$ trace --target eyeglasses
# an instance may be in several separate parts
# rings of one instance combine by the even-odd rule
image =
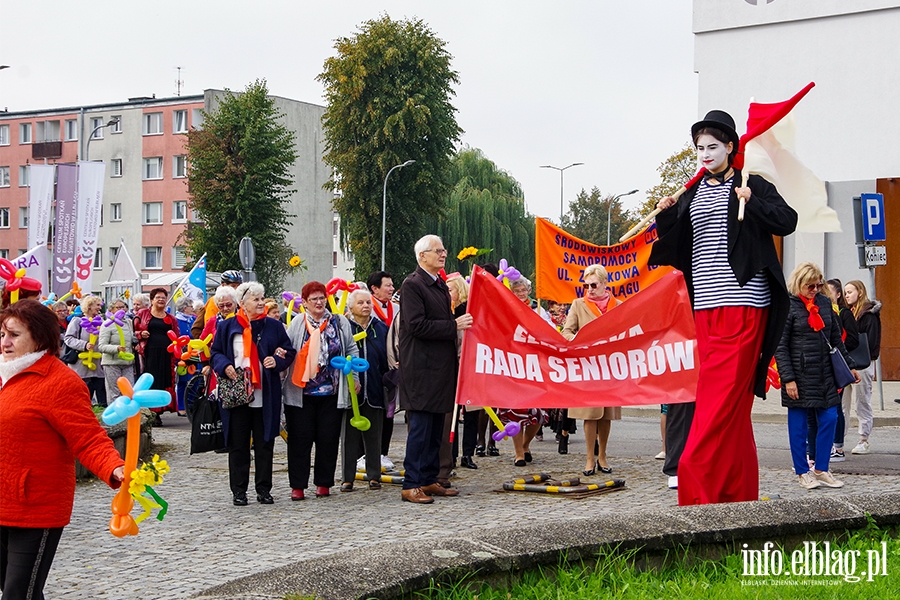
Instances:
[[[438,255],[445,255],[449,252],[445,249],[441,248],[442,249],[431,249],[423,251],[425,252],[434,252]]]
[[[314,303],[325,302],[326,298],[324,297],[317,297],[313,298],[307,298],[306,300],[311,303]]]
[[[605,288],[605,285],[601,285],[600,283],[594,282],[592,283],[584,283],[583,285],[583,289],[587,290],[587,289],[591,288],[589,289]]]
[[[818,283],[814,284],[806,284],[806,289],[810,292],[815,291],[819,291],[824,287],[824,283]]]
[[[233,308],[234,306],[235,305],[231,302],[222,302],[217,305],[218,308],[224,310],[228,310]]]

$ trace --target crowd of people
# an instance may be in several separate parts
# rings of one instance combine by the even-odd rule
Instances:
[[[170,405],[155,410],[185,413],[187,376],[178,374],[170,343],[179,336],[211,340],[209,359],[200,356],[196,365],[220,402],[232,504],[247,506],[252,461],[257,503],[272,504],[274,441],[285,428],[291,501],[304,501],[311,474],[316,497],[328,497],[340,473],[340,492],[354,492],[358,465],[364,465],[368,490],[381,490],[381,469],[394,467],[389,455],[395,415],[404,410],[406,449],[401,500],[420,505],[458,495],[449,478],[455,466],[477,470],[476,457],[500,456],[486,412],[479,407],[461,408],[462,444],[451,444],[461,343],[474,318],[467,310],[469,287],[462,273],[444,274],[447,250],[438,236],[426,235],[414,244],[417,267],[396,290],[391,274],[380,270],[352,286],[344,310],[334,310],[325,283],[309,281],[292,302],[274,300],[258,282],[243,282],[239,271],[225,271],[221,284],[206,303],[179,298],[171,310],[167,288],[112,300],[106,308],[96,295],[43,307],[31,289],[0,312],[0,544],[0,589],[41,590],[72,506],[75,457],[114,488],[123,478],[122,461],[91,410],[91,403],[103,407],[119,394],[117,380],[151,373],[154,388],[170,393]],[[827,280],[817,264],[803,262],[785,279],[772,237],[792,234],[798,218],[771,183],[755,174],[745,178],[732,164],[740,143],[732,117],[713,110],[690,130],[705,174],[679,196],[662,198],[650,264],[672,266],[684,273],[693,306],[699,358],[697,401],[663,406],[663,468],[682,505],[757,500],[759,467],[750,414],[754,396],[763,397],[773,357],[780,377],[794,472],[803,488],[843,486],[830,472],[830,463],[844,460],[851,402],[855,396],[860,438],[850,453],[867,455],[872,427],[871,391],[881,341],[880,302],[870,299],[862,281]],[[585,435],[584,476],[613,473],[607,452],[613,421],[621,419],[621,406],[563,409],[495,407],[502,420],[522,426],[512,440],[511,465],[523,468],[533,461],[531,443],[547,425],[557,436],[559,454],[569,453],[568,439],[580,422]],[[584,271],[583,297],[541,305],[525,276],[511,283],[509,291],[569,341],[592,320],[613,318],[619,301],[608,291],[608,273],[594,264]],[[847,364],[855,383],[841,386],[836,381],[839,358]],[[863,344],[864,361],[850,355]],[[347,369],[363,358],[368,368]],[[28,475],[28,501],[21,489]],[[496,276],[496,265],[482,266]]]

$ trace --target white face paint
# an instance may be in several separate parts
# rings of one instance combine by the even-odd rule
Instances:
[[[733,145],[731,142],[724,144],[709,134],[702,134],[697,138],[696,147],[699,163],[711,173],[718,173],[728,168],[728,164],[727,160],[728,156],[733,149]]]

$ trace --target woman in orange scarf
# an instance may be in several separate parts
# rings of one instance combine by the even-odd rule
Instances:
[[[221,414],[229,457],[229,477],[234,506],[248,505],[247,492],[249,484],[251,435],[255,458],[255,490],[259,504],[272,504],[275,500],[271,497],[274,438],[280,433],[281,401],[282,391],[280,375],[293,362],[296,352],[280,322],[265,316],[264,287],[257,282],[247,282],[238,287],[236,293],[240,308],[236,317],[219,321],[211,350],[211,364],[220,384],[226,378],[234,381],[243,376],[252,400],[246,405],[221,410]]]
[[[599,264],[587,266],[583,276],[585,296],[574,300],[572,304],[561,333],[568,340],[574,339],[578,331],[588,323],[605,314],[619,303],[607,290],[608,278],[606,270]],[[597,469],[604,473],[611,473],[612,469],[608,463],[606,453],[612,420],[621,420],[621,407],[598,407],[589,408],[576,408],[568,409],[568,419],[584,419],[584,429],[586,441],[586,458],[584,472],[585,476],[594,475]]]

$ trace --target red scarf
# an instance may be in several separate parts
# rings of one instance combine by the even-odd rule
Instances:
[[[820,331],[825,328],[824,322],[819,312],[819,308],[815,302],[815,298],[809,299],[803,296],[799,296],[809,313],[808,319],[808,323],[814,331]]]
[[[390,301],[388,301],[387,306],[387,315],[380,306],[381,302],[379,300],[375,299],[373,303],[373,308],[376,314],[386,325],[390,327],[392,320],[394,316],[394,312],[393,303]]]
[[[236,317],[243,330],[242,334],[243,348],[243,355],[250,358],[250,367],[254,389],[261,389],[261,382],[260,363],[258,353],[257,345],[253,342],[250,322],[244,309],[240,308],[237,313]],[[257,320],[266,316],[264,313],[251,320]]]

